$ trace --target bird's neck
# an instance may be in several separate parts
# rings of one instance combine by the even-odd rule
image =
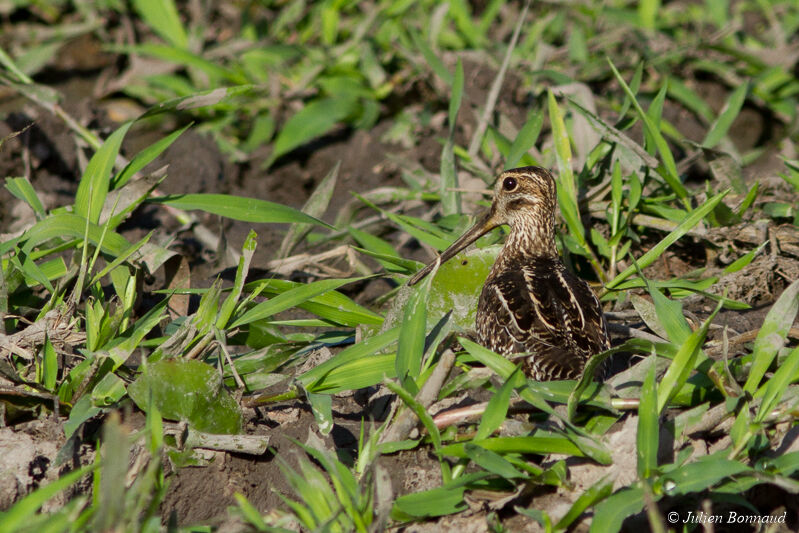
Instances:
[[[504,270],[510,263],[525,262],[534,257],[557,258],[558,254],[555,242],[554,221],[547,218],[535,219],[531,217],[513,221],[509,235],[494,266],[494,270]]]

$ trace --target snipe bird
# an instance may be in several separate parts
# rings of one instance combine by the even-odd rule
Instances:
[[[586,282],[571,273],[560,260],[555,242],[556,183],[551,173],[545,169],[531,166],[505,171],[498,177],[494,190],[494,199],[490,208],[473,226],[432,262],[409,279],[409,285],[415,284],[432,271],[437,262],[445,262],[492,229],[505,224],[510,225],[510,232],[486,280],[479,299],[476,316],[476,330],[479,343],[502,355],[528,353],[523,369],[527,376],[540,381],[578,378],[590,356],[610,348],[606,323],[597,298]]]

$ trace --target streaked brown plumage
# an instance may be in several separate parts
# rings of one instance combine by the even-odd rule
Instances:
[[[486,280],[479,299],[476,317],[478,342],[502,355],[529,353],[524,369],[528,376],[537,380],[571,379],[579,377],[589,357],[610,347],[606,324],[597,298],[586,282],[569,272],[560,260],[555,242],[556,183],[550,172],[538,167],[523,167],[504,172],[497,178],[494,200],[489,211],[482,216],[475,225],[443,252],[439,258],[415,274],[408,284],[415,284],[430,272],[438,261],[447,261],[487,232],[500,225],[508,224],[511,231]]]

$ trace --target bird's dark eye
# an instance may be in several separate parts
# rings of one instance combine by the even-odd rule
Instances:
[[[507,191],[513,191],[517,186],[517,180],[512,177],[508,177],[504,179],[503,184],[503,188]]]

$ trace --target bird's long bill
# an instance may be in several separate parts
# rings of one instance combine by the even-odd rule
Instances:
[[[439,258],[433,261],[420,270],[409,280],[408,285],[413,285],[417,283],[427,275],[439,264],[443,263],[452,258],[479,238],[486,233],[499,225],[495,220],[493,209],[485,214],[468,230],[450,246],[440,254]]]

